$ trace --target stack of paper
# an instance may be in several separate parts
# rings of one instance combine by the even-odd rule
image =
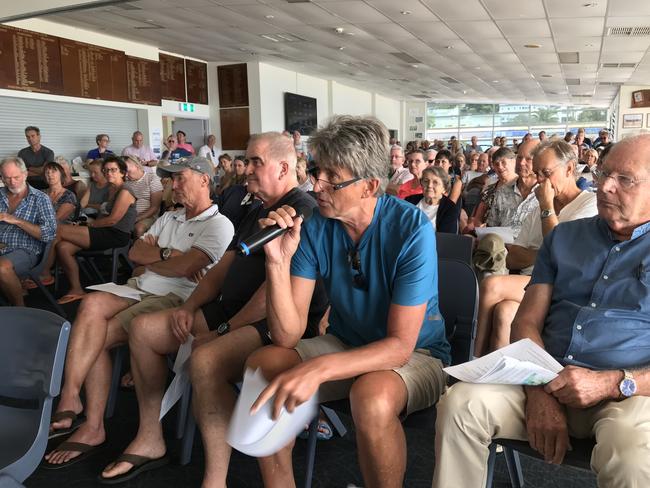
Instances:
[[[192,353],[192,344],[194,340],[194,336],[190,334],[185,343],[180,346],[176,358],[173,369],[175,376],[164,395],[161,404],[161,408],[159,416],[160,421],[171,408],[181,397],[190,383],[189,371],[187,361]]]
[[[228,443],[234,448],[250,456],[263,457],[271,455],[279,451],[290,443],[315,417],[318,411],[318,393],[306,402],[297,407],[291,414],[283,408],[277,421],[271,418],[273,397],[261,407],[254,415],[250,414],[251,407],[268,384],[259,370],[246,370],[241,392],[236,405],[230,425],[228,435]]]
[[[459,365],[443,368],[446,373],[460,380],[471,383],[483,383],[521,385],[541,385],[552,381],[563,368],[554,358],[530,339],[523,339],[480,358]]]
[[[147,293],[125,285],[118,285],[114,283],[110,282],[110,283],[99,284],[86,287],[88,290],[102,291],[110,293],[120,297],[132,299],[139,301],[141,301],[141,295]]]

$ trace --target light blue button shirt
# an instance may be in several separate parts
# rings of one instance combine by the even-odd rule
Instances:
[[[530,285],[544,283],[553,285],[552,301],[545,321],[542,337],[547,351],[565,366],[570,364],[596,369],[613,369],[639,367],[650,364],[650,246],[650,222],[637,227],[629,241],[615,241],[605,221],[597,216],[560,224],[546,237],[537,257]]]

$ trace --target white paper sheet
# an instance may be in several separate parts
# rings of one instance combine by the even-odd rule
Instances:
[[[141,300],[140,294],[141,295],[146,293],[144,292],[125,285],[118,285],[113,282],[89,286],[85,287],[89,290],[102,291],[110,293],[120,297],[132,299],[139,301]]]
[[[190,382],[190,378],[189,374],[187,361],[191,355],[194,336],[190,335],[185,343],[180,346],[176,358],[173,369],[175,376],[164,395],[161,404],[161,408],[159,416],[160,421],[182,396]]]
[[[513,229],[510,227],[476,227],[475,230],[477,236],[479,240],[486,236],[488,234],[496,234],[500,236],[503,240],[505,244],[511,244],[514,242],[514,238]]]
[[[271,416],[272,399],[262,406],[254,415],[250,414],[251,406],[268,384],[259,371],[246,370],[241,392],[231,419],[228,435],[228,443],[234,448],[248,455],[258,457],[268,456],[277,452],[287,445],[308,425],[318,412],[318,395],[316,394],[306,402],[299,406],[291,414],[283,409],[278,419],[274,421]]]
[[[523,339],[480,358],[459,365],[443,368],[446,373],[460,380],[471,383],[512,384],[523,385],[531,385],[544,384],[554,379],[563,368],[554,358],[530,339]]]

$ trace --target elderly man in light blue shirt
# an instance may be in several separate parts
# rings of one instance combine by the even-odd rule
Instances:
[[[569,436],[596,439],[590,462],[600,486],[614,487],[650,486],[650,293],[650,201],[647,197],[650,186],[650,136],[644,135],[626,139],[614,146],[595,176],[598,183],[598,216],[560,224],[546,238],[538,254],[532,279],[512,326],[512,341],[529,338],[544,348],[565,366],[558,377],[543,387],[459,384],[451,388],[439,405],[436,432],[436,465],[433,486],[485,486],[489,444],[497,437],[527,440],[549,463],[561,463],[569,446]]]

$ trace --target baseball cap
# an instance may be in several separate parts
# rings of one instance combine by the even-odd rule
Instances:
[[[194,157],[182,158],[172,164],[166,165],[165,166],[159,165],[157,168],[156,173],[160,178],[170,177],[174,173],[182,171],[186,169],[190,169],[209,176],[212,177],[214,174],[214,166],[210,161],[203,157],[196,156]]]

